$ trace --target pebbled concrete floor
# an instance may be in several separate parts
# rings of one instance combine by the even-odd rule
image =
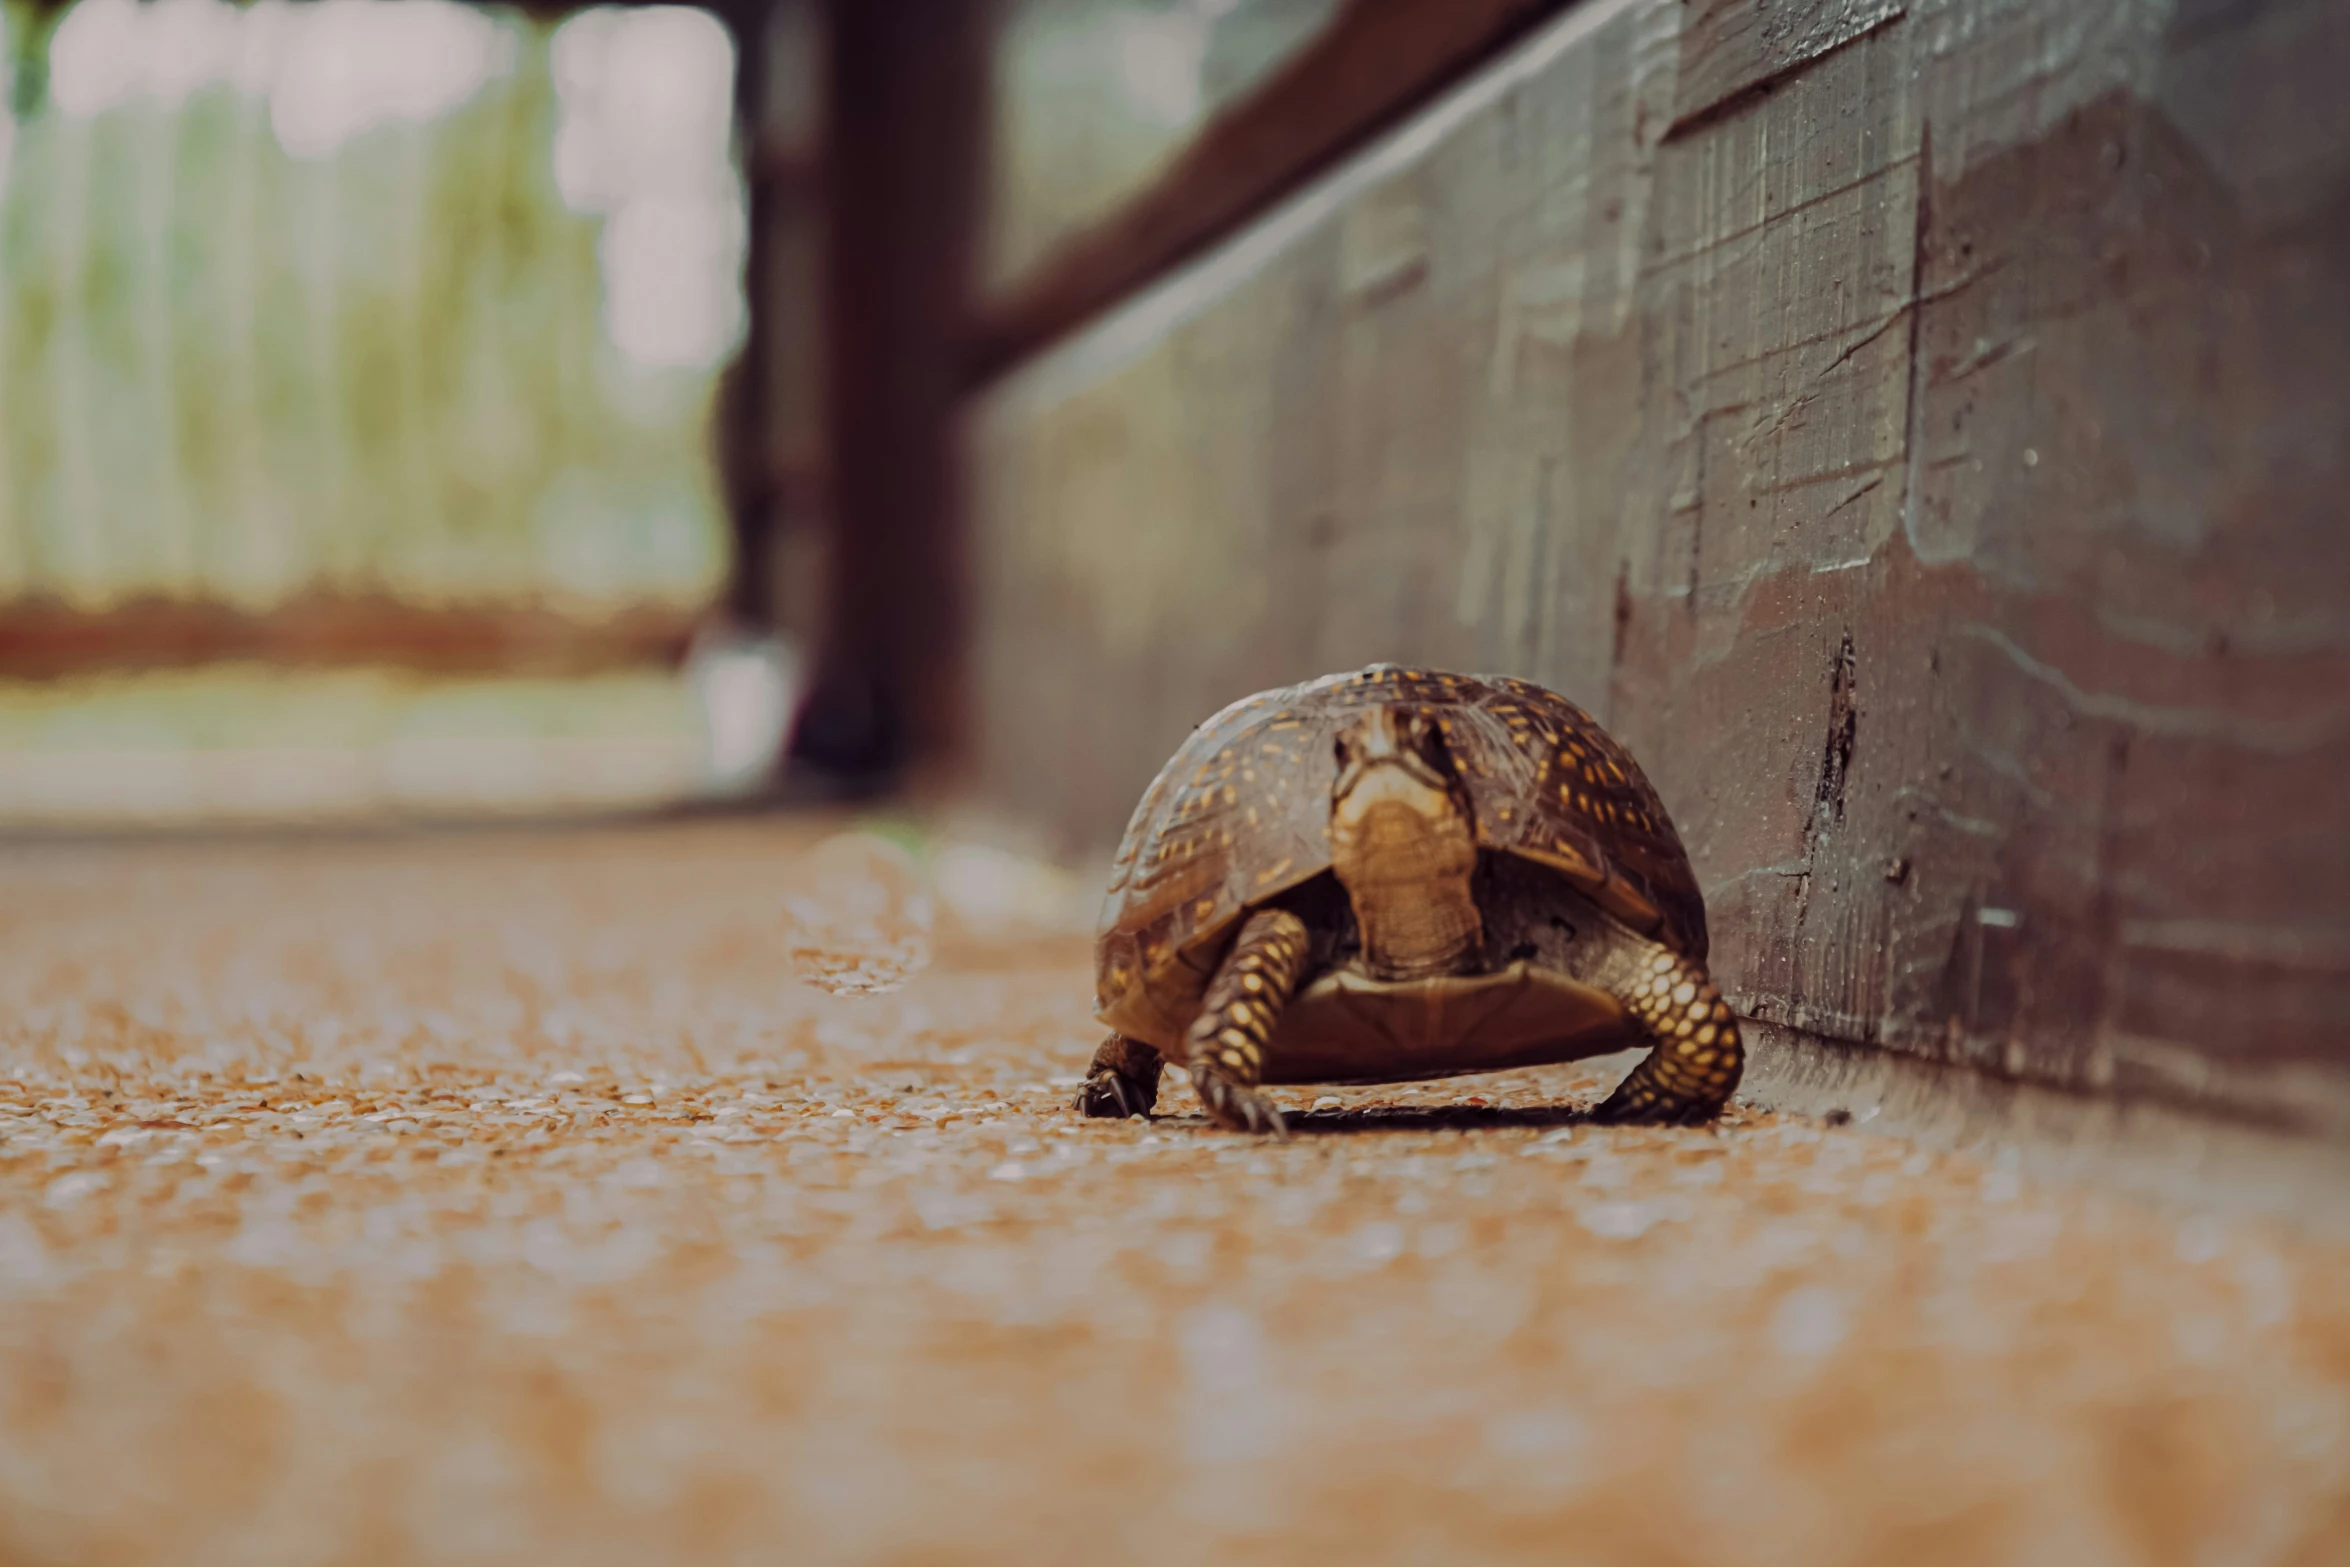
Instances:
[[[0,847],[0,1561],[15,1563],[1525,1561],[1635,1563],[2329,1563],[2350,1561],[2350,1251],[2255,1222],[2162,1210],[1818,1122],[1738,1110],[1716,1131],[1611,1130],[1575,1121],[1624,1063],[1406,1088],[1285,1091],[1302,1133],[1281,1146],[1210,1131],[1172,1083],[1156,1125],[1084,1123],[1064,1107],[1095,1038],[1083,939],[1039,929],[941,927],[931,967],[890,993],[834,998],[792,978],[781,907],[807,879],[809,828],[734,823],[570,834]]]

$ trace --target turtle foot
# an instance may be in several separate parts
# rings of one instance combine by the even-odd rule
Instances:
[[[1098,1069],[1089,1076],[1077,1095],[1075,1108],[1086,1117],[1118,1119],[1149,1116],[1155,1105],[1156,1084],[1147,1085],[1114,1070]]]
[[[1286,1137],[1286,1122],[1278,1108],[1261,1091],[1236,1082],[1219,1072],[1194,1069],[1193,1077],[1194,1086],[1209,1116],[1219,1125],[1231,1130]]]
[[[1164,1063],[1161,1054],[1151,1046],[1114,1033],[1105,1040],[1093,1058],[1074,1106],[1082,1115],[1094,1118],[1148,1117],[1155,1104]]]
[[[1620,1090],[1590,1112],[1591,1121],[1602,1124],[1691,1126],[1709,1123],[1718,1117],[1721,1106],[1710,1103],[1673,1102],[1645,1094],[1626,1095]]]

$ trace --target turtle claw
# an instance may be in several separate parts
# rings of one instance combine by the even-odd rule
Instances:
[[[1677,1101],[1649,1092],[1627,1094],[1621,1088],[1590,1112],[1590,1119],[1597,1124],[1630,1125],[1691,1126],[1709,1123],[1719,1115],[1720,1106],[1704,1102]]]
[[[1099,1070],[1089,1076],[1076,1098],[1075,1108],[1086,1117],[1120,1119],[1137,1117],[1148,1118],[1155,1104],[1155,1091],[1121,1073],[1111,1070]]]
[[[1227,1129],[1252,1133],[1267,1133],[1284,1139],[1288,1134],[1285,1118],[1269,1098],[1255,1089],[1235,1082],[1220,1073],[1195,1071],[1193,1077],[1194,1086],[1211,1119]]]

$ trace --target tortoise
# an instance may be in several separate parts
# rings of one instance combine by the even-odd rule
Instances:
[[[1094,1057],[1076,1107],[1089,1116],[1149,1115],[1167,1056],[1182,1060],[1210,1117],[1233,1130],[1285,1131],[1261,1085],[1419,1080],[1585,1058],[1644,1043],[1655,1046],[1595,1113],[1601,1119],[1695,1123],[1716,1117],[1739,1082],[1743,1058],[1739,1025],[1708,975],[1704,902],[1673,824],[1631,755],[1576,705],[1528,680],[1379,665],[1245,697],[1199,725],[1145,791],[1123,838],[1096,938],[1097,1016],[1113,1032]]]

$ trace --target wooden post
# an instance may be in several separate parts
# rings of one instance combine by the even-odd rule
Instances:
[[[831,175],[826,284],[826,462],[833,516],[825,631],[817,655],[816,686],[794,747],[796,771],[813,782],[865,787],[944,758],[955,743],[963,562],[961,503],[952,427],[984,157],[987,31],[980,0],[826,0],[826,135]]]
[[[737,0],[720,11],[735,40],[734,119],[740,130],[746,188],[745,286],[747,317],[744,344],[726,378],[715,431],[734,544],[734,559],[724,607],[731,618],[752,625],[770,625],[775,617],[774,545],[778,526],[773,460],[774,311],[771,304],[774,283],[778,194],[763,144],[769,97],[766,32],[772,7],[761,0]]]

